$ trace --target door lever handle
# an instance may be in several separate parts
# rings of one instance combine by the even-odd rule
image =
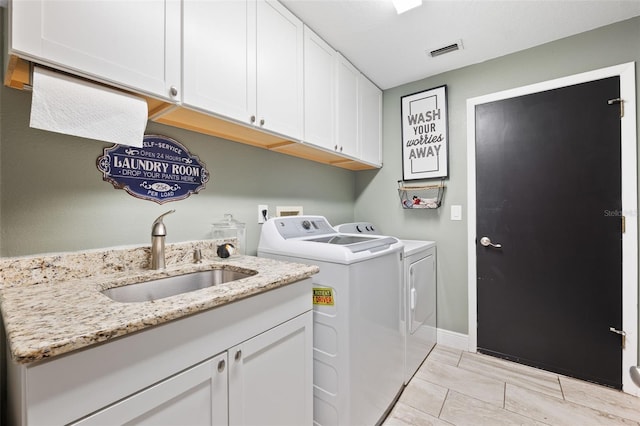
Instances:
[[[626,340],[626,332],[622,330],[619,330],[613,327],[610,327],[609,330],[610,331],[617,334],[621,336],[621,345],[623,349],[625,348]]]
[[[480,239],[480,244],[485,247],[492,246],[490,247],[496,248],[500,248],[502,247],[501,244],[495,244],[491,242],[490,238],[489,238],[485,236]]]

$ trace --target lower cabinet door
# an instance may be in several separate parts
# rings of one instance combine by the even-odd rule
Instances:
[[[312,312],[310,311],[244,342],[228,351],[229,363],[229,425],[260,425],[295,426],[312,425],[313,421],[312,405],[313,400],[312,341]]]
[[[78,425],[199,425],[228,425],[227,374],[227,353],[225,352],[146,389],[73,424]]]

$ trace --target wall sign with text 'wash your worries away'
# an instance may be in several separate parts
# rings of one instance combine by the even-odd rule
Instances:
[[[409,180],[448,177],[448,132],[446,86],[441,86],[432,89],[401,97],[403,180]]]
[[[103,179],[113,184],[116,189],[123,189],[131,195],[137,198],[153,201],[161,204],[186,198],[193,193],[197,193],[204,188],[209,178],[209,174],[204,163],[196,156],[191,154],[183,145],[168,137],[156,135],[145,135],[143,141],[143,147],[139,148],[116,144],[109,148],[104,148],[104,154],[97,159],[97,167],[103,174]]]

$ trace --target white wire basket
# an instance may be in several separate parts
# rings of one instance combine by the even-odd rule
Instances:
[[[438,209],[441,205],[445,187],[443,182],[438,184],[424,185],[405,185],[403,181],[398,181],[398,192],[401,204],[404,209]]]

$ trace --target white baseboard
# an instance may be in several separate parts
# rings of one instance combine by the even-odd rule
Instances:
[[[437,343],[446,346],[456,349],[467,351],[469,350],[468,335],[443,329],[437,328]]]

